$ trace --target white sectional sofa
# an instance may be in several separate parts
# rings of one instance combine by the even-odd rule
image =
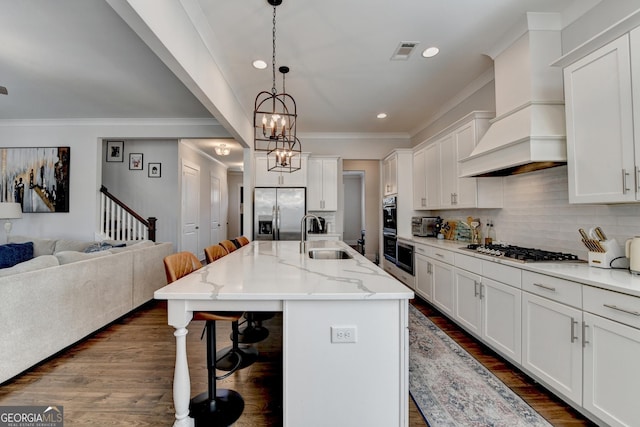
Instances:
[[[173,243],[155,243],[148,241],[131,243],[126,246],[93,253],[80,252],[92,243],[85,243],[60,240],[32,239],[34,243],[34,259],[0,271],[0,323],[2,327],[0,334],[0,384],[94,332],[153,298],[153,291],[167,285],[162,258],[173,252]],[[18,243],[32,240],[25,237],[18,237],[11,240]]]

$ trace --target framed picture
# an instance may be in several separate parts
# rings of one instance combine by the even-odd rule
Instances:
[[[106,156],[106,162],[123,162],[124,157],[123,152],[124,141],[107,141]]]
[[[2,176],[2,191],[0,191],[0,202],[15,202],[20,204],[24,213],[69,212],[69,205],[70,183],[69,177],[70,165],[70,147],[41,147],[37,148],[0,148],[0,176]]]
[[[149,163],[148,166],[148,177],[153,178],[160,178],[161,176],[161,163]]]
[[[143,168],[143,154],[141,153],[130,153],[129,156],[129,170],[142,170]]]

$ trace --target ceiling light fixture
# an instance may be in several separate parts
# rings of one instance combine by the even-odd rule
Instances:
[[[377,118],[379,119],[383,119],[387,117],[387,114],[385,113],[379,113],[378,115],[377,113]]]
[[[422,56],[425,58],[430,58],[436,56],[439,52],[439,48],[435,47],[428,47],[430,48],[426,48],[422,53]]]
[[[254,60],[252,64],[254,68],[261,70],[265,69],[267,68],[267,64],[265,61],[258,59],[259,60]]]
[[[214,148],[216,153],[217,154],[221,156],[226,156],[230,154],[230,148],[227,147],[226,144],[220,144]]]
[[[297,114],[296,103],[292,96],[286,93],[285,86],[285,77],[289,70],[287,66],[281,66],[278,70],[283,74],[283,87],[281,93],[277,93],[276,86],[276,7],[281,4],[283,0],[267,0],[269,4],[273,6],[272,55],[272,88],[270,92],[262,91],[256,96],[254,108],[254,151],[267,151],[267,167],[269,171],[290,173],[301,169],[301,147],[300,142],[296,136],[296,126]]]

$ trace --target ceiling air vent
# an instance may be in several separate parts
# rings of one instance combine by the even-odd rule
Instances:
[[[400,43],[392,55],[391,60],[407,60],[416,47],[420,42],[415,42],[405,41]]]

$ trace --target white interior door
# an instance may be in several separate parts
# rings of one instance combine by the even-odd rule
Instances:
[[[210,245],[216,244],[222,240],[226,239],[226,233],[222,234],[223,228],[221,225],[220,210],[221,200],[220,179],[212,175],[211,178],[210,191],[211,189],[210,201],[211,205],[210,210],[211,219],[210,230]]]
[[[199,210],[200,172],[198,166],[182,163],[182,209],[181,216],[182,220],[181,245],[181,250],[185,251],[189,251],[200,257],[199,244]]]

